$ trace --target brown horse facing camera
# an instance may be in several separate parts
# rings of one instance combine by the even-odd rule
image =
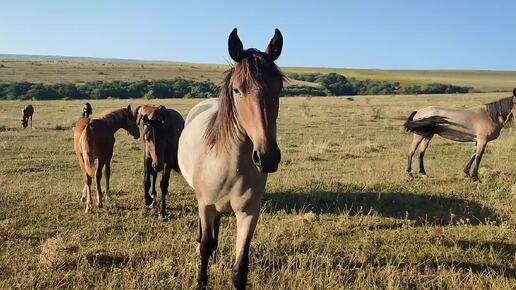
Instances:
[[[135,112],[138,126],[142,120],[144,127],[143,133],[144,147],[144,200],[146,205],[150,206],[155,204],[156,194],[156,185],[158,172],[163,171],[160,187],[162,191],[160,216],[165,218],[166,212],[166,197],[168,190],[170,175],[172,170],[180,172],[177,158],[179,138],[184,127],[184,119],[177,111],[160,106],[158,107],[147,105],[136,108]]]
[[[404,125],[407,131],[414,133],[412,142],[409,149],[408,156],[407,173],[411,176],[411,168],[412,158],[416,150],[419,148],[419,172],[422,176],[426,176],[423,158],[428,145],[434,134],[438,134],[444,138],[460,142],[476,142],[476,150],[467,163],[464,169],[464,173],[474,181],[478,181],[478,171],[481,160],[486,147],[487,143],[498,138],[502,127],[516,115],[516,89],[513,89],[513,96],[480,106],[467,109],[451,109],[435,107],[427,107],[414,112],[409,117],[407,121]],[[475,165],[470,176],[470,169],[475,160]]]
[[[219,98],[204,101],[192,108],[187,117],[185,127],[180,137],[178,157],[181,172],[188,184],[195,189],[200,219],[199,227],[200,263],[198,278],[198,288],[206,288],[208,279],[208,260],[217,247],[221,214],[235,212],[237,227],[236,243],[236,259],[233,268],[233,284],[236,289],[245,289],[247,282],[250,243],[259,217],[262,199],[268,174],[276,171],[281,158],[280,150],[276,140],[276,124],[279,108],[279,99],[283,84],[283,76],[274,62],[281,54],[283,39],[281,33],[277,29],[265,52],[254,49],[244,50],[235,28],[228,39],[229,53],[235,63],[225,77],[219,92]]]
[[[86,202],[86,214],[90,211],[92,206],[91,195],[91,186],[94,168],[94,163],[97,158],[98,164],[96,171],[97,197],[98,198],[97,205],[99,208],[103,206],[104,197],[101,188],[102,168],[106,166],[105,174],[106,180],[106,198],[109,192],[109,184],[111,169],[110,164],[112,156],[115,139],[114,135],[120,128],[124,129],[137,140],[140,135],[139,129],[136,123],[136,119],[129,104],[129,106],[125,108],[109,111],[92,118],[81,118],[75,125],[74,130],[74,149],[78,159],[83,177],[84,186],[81,200]]]
[[[33,106],[31,105],[27,105],[24,109],[23,111],[22,120],[21,120],[23,128],[27,128],[28,125],[30,120],[30,126],[32,130],[32,121],[34,110]]]

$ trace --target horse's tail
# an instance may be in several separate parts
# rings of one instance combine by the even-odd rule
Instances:
[[[409,117],[405,123],[404,126],[407,132],[410,132],[422,135],[431,134],[435,133],[438,126],[450,123],[444,117],[438,116],[433,116],[420,119],[416,120],[412,120],[416,112],[413,112]]]
[[[409,116],[407,119],[407,120],[404,124],[404,126],[406,130],[406,131],[410,131],[409,126],[410,126],[409,123],[413,121],[414,116],[416,115],[417,111],[413,111]]]
[[[93,176],[94,166],[95,159],[94,156],[93,134],[91,126],[88,123],[83,130],[80,137],[80,143],[81,153],[83,160],[84,164],[84,168],[86,172],[89,176]]]

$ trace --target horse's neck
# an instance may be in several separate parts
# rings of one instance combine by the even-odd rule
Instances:
[[[121,121],[116,118],[110,117],[112,118],[104,118],[103,120],[106,124],[106,125],[112,129],[113,133],[116,133],[122,126],[123,125]]]

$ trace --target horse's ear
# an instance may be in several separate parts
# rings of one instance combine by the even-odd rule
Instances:
[[[128,110],[132,112],[131,106],[130,103],[127,107],[127,111]]]
[[[232,32],[230,34],[228,40],[228,48],[230,56],[235,62],[240,62],[243,57],[244,54],[243,45],[240,39],[237,34],[237,30],[235,27]]]
[[[281,33],[279,29],[275,29],[275,33],[268,46],[265,51],[272,59],[274,61],[279,58],[280,55],[282,50],[283,42],[283,38]]]
[[[516,100],[516,88],[514,88],[513,91],[513,98],[515,98]]]

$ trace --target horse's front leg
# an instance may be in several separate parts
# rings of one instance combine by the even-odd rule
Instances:
[[[479,166],[487,144],[487,141],[485,140],[477,140],[477,146],[475,156],[475,164],[471,177],[473,181],[480,181],[478,175]]]
[[[464,169],[464,172],[466,176],[470,177],[470,170],[473,163],[475,159],[476,155],[476,153],[474,153],[469,160],[466,165]]]
[[[259,215],[259,206],[256,210],[235,212],[236,216],[237,224],[236,255],[236,260],[232,270],[233,272],[233,284],[235,289],[241,290],[246,288],[248,278],[249,264],[249,255],[250,243],[254,233]]]
[[[107,200],[110,192],[110,180],[111,170],[110,161],[109,159],[106,163],[105,168],[106,187],[106,189],[104,193],[104,200]]]
[[[219,226],[220,222],[220,214],[213,205],[206,206],[199,204],[200,230],[200,245],[199,249],[201,261],[199,268],[198,279],[198,289],[206,289],[208,280],[208,266],[209,258],[217,248]]]
[[[146,158],[144,161],[144,183],[143,181],[144,189],[144,199],[145,205],[150,206],[152,205],[153,200],[151,196],[150,197],[151,179],[152,168],[151,164],[152,162],[150,158]]]
[[[164,166],[162,178],[160,183],[161,193],[161,208],[160,215],[163,219],[164,218],[166,214],[166,195],[168,194],[168,190],[169,182],[171,171],[172,169],[170,164],[165,162],[165,166]]]

